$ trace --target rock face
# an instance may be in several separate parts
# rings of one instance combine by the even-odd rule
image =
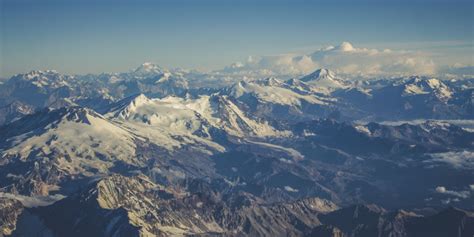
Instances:
[[[322,222],[338,228],[349,236],[404,236],[408,234],[405,228],[406,222],[417,216],[415,214],[403,212],[388,213],[384,210],[376,206],[364,205],[357,205],[345,208],[344,208],[320,217]]]
[[[470,236],[474,234],[474,213],[467,211],[454,208],[449,208],[433,215],[424,217],[411,212],[402,211],[388,212],[375,206],[357,205],[337,210],[327,214],[321,215],[320,219],[322,223],[329,225],[334,229],[339,230],[347,236],[401,236],[420,236],[425,237],[432,236]]]
[[[11,234],[15,229],[17,220],[20,214],[23,212],[24,208],[20,201],[14,199],[4,198],[0,198],[0,236],[7,235],[11,235]]]
[[[309,234],[308,236],[317,237],[343,237],[345,236],[341,230],[336,227],[325,225],[320,225],[312,230]]]
[[[31,106],[27,104],[23,104],[23,103],[16,101],[11,102],[11,103],[4,106],[0,107],[0,124],[5,124],[11,122],[20,118],[26,115],[31,114],[34,112],[34,107]]]
[[[466,237],[474,235],[474,212],[470,211],[467,211],[451,207],[443,211],[431,216],[424,218],[417,218],[414,222],[407,224],[407,233],[411,236],[437,236],[435,237],[447,236]]]
[[[98,181],[79,194],[60,201],[51,206],[41,208],[36,212],[46,220],[46,224],[54,229],[59,235],[80,236],[142,236],[155,235],[159,236],[215,234],[224,235],[242,235],[276,236],[295,235],[300,236],[319,224],[317,214],[333,211],[339,207],[328,201],[315,198],[301,200],[296,202],[267,205],[260,204],[251,197],[243,194],[232,197],[202,193],[196,193],[192,194],[169,189],[155,184],[143,176],[133,177],[126,177],[115,175]],[[227,203],[236,203],[232,207]],[[229,202],[230,198],[235,201]]]
[[[186,190],[180,190],[175,187],[165,187],[154,183],[144,176],[125,177],[118,175],[112,175],[91,184],[80,192],[48,206],[26,210],[31,215],[29,223],[34,223],[38,226],[38,220],[42,220],[42,236],[47,236],[44,231],[51,235],[64,236],[239,236],[326,236],[330,237],[353,236],[375,237],[380,236],[473,236],[474,212],[451,208],[430,216],[424,217],[411,212],[401,211],[390,212],[374,205],[357,205],[341,208],[329,201],[317,198],[308,198],[291,202],[267,204],[247,193],[228,195],[210,192],[197,192],[190,187]],[[2,200],[2,227],[5,235],[13,232],[19,215],[26,211],[18,201],[10,200]],[[30,228],[22,220],[15,233],[24,233]]]

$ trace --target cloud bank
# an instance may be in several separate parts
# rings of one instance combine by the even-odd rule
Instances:
[[[439,186],[437,187],[436,187],[435,191],[438,193],[449,195],[464,199],[468,198],[472,195],[471,194],[469,190],[463,190],[459,191],[449,190],[445,187],[443,186]]]
[[[59,194],[48,196],[39,196],[33,197],[8,193],[0,192],[0,198],[4,198],[15,199],[19,201],[26,207],[33,207],[46,206],[51,205],[51,204],[64,198],[65,196]]]
[[[329,68],[337,73],[363,77],[386,76],[429,75],[433,75],[437,73],[437,68],[429,54],[417,51],[364,48],[359,48],[348,42],[344,42],[337,46],[331,46],[320,49],[313,53],[302,55],[288,54],[272,56],[254,57],[250,57],[245,63],[239,62],[226,67],[223,71],[227,73],[242,74],[283,75],[297,75],[306,74],[320,68]]]
[[[453,152],[437,153],[431,154],[432,159],[425,160],[424,163],[426,163],[430,165],[436,165],[445,164],[457,169],[474,170],[474,153],[470,151],[461,151],[459,152]]]
[[[467,189],[455,191],[456,190],[450,190],[444,186],[437,186],[434,191],[437,193],[446,196],[441,201],[442,203],[446,205],[451,203],[452,202],[459,202],[464,199],[469,199],[474,193],[474,184],[471,184]]]

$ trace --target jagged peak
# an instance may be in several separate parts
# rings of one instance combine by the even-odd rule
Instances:
[[[101,115],[90,109],[77,106],[72,106],[68,107],[62,107],[57,109],[47,108],[41,110],[35,113],[22,117],[22,118],[11,123],[6,127],[7,131],[2,132],[4,136],[9,137],[14,136],[38,129],[43,129],[52,126],[56,126],[57,124],[71,122],[76,123],[91,124],[90,118],[94,117],[95,118],[104,119]]]
[[[404,84],[416,84],[421,86],[425,86],[434,89],[442,87],[448,87],[442,81],[436,78],[427,77],[413,76],[414,77],[410,77],[410,79]]]
[[[353,210],[354,213],[358,213],[362,211],[374,213],[378,213],[380,214],[388,212],[385,209],[374,204],[357,204],[349,207],[348,208],[348,209]]]
[[[155,189],[160,187],[144,175],[140,174],[136,176],[127,177],[117,174],[111,174],[111,175],[100,178],[90,183],[88,187],[77,196],[68,198],[69,199],[74,198],[78,198],[82,201],[89,201],[96,202],[100,207],[108,209],[117,209],[125,203],[134,201],[147,191]]]
[[[48,70],[32,70],[27,73],[23,74],[24,75],[29,76],[27,75],[32,76],[46,74],[61,74],[58,71],[54,70],[46,69]]]
[[[275,77],[268,77],[266,78],[253,80],[248,83],[252,83],[257,84],[259,85],[264,86],[279,86],[283,84],[283,82]]]
[[[336,77],[335,73],[330,70],[325,68],[321,68],[306,76],[305,76],[299,80],[306,82],[324,79],[333,79]]]
[[[398,210],[392,213],[395,218],[405,218],[416,217],[420,217],[422,216],[415,213],[416,212],[408,211],[401,209],[402,210]]]
[[[322,213],[328,213],[339,209],[340,207],[338,206],[334,203],[333,202],[326,199],[322,199],[317,197],[310,197],[312,198],[307,198],[294,202],[296,204],[301,203],[308,206],[310,209],[315,210]]]
[[[150,100],[145,94],[141,93],[137,95],[133,97],[133,98],[130,103],[131,104],[135,105],[136,106],[149,102]]]
[[[125,119],[129,117],[131,113],[133,113],[136,109],[137,108],[143,105],[150,103],[152,100],[142,93],[140,94],[134,95],[126,98],[119,101],[109,109],[108,113],[113,115],[111,116],[113,117],[117,117]]]
[[[59,115],[58,121],[68,121],[80,123],[85,123],[90,124],[90,122],[88,118],[88,116],[90,116],[98,118],[103,118],[102,115],[101,115],[90,109],[82,107],[76,106],[66,106],[68,107],[63,107],[56,110],[49,110],[53,113],[57,112],[60,116]]]
[[[318,87],[327,88],[343,88],[347,87],[347,83],[340,79],[336,78],[336,74],[330,70],[328,69],[323,68],[315,71],[314,72],[299,79],[301,81]]]
[[[17,74],[12,77],[13,80],[19,80],[37,81],[41,80],[58,79],[62,79],[64,76],[55,70],[33,70],[26,73],[21,74]]]
[[[432,93],[441,100],[447,100],[451,98],[453,93],[450,87],[449,87],[440,80],[435,78],[423,77],[417,76],[413,76],[406,81],[402,84],[403,88],[403,95],[407,96],[410,95],[428,94]]]

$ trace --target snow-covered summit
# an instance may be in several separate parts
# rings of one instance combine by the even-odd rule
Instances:
[[[145,62],[134,70],[133,69],[133,74],[136,76],[143,77],[157,75],[164,75],[169,74],[169,71],[156,64],[154,64],[150,62]]]
[[[43,71],[39,70],[35,70],[29,72],[25,74],[18,74],[11,78],[9,82],[14,83],[21,82],[21,81],[30,83],[38,87],[42,87],[57,88],[63,86],[68,85],[68,81],[73,77],[63,75],[54,70],[49,70]]]
[[[25,161],[37,161],[43,164],[51,162],[63,173],[87,176],[103,173],[115,162],[119,160],[129,164],[139,164],[135,152],[136,146],[134,142],[137,138],[132,133],[109,121],[102,116],[89,109],[77,107],[70,107],[53,110],[45,110],[25,117],[12,123],[6,128],[0,128],[0,149],[2,156]]]
[[[316,81],[326,79],[334,79],[336,74],[328,69],[321,68],[323,69],[319,69],[299,79],[304,82]]]
[[[346,86],[344,82],[336,77],[336,74],[328,69],[318,69],[312,73],[301,78],[299,80],[309,84],[313,86],[331,88],[337,89],[340,88],[345,88]]]
[[[403,96],[419,95],[424,94],[432,94],[439,99],[443,101],[449,100],[453,96],[453,92],[448,86],[438,79],[433,78],[413,77],[403,84]]]
[[[250,83],[254,83],[263,86],[282,86],[284,82],[274,77],[267,77],[269,78],[258,79],[250,81]]]
[[[115,119],[136,124],[144,124],[151,127],[165,131],[171,134],[184,134],[188,135],[195,134],[205,137],[209,137],[209,130],[211,127],[225,131],[230,134],[238,136],[252,135],[269,136],[279,133],[265,122],[250,119],[228,96],[220,95],[202,96],[196,99],[186,98],[171,96],[160,99],[150,99],[143,95],[139,95],[135,97],[126,99],[120,102],[109,111],[106,116]]]
[[[237,99],[250,96],[255,97],[260,101],[267,103],[277,104],[284,105],[297,106],[301,105],[301,102],[304,101],[313,104],[324,104],[325,102],[321,101],[318,97],[311,95],[304,94],[300,93],[292,88],[292,86],[275,78],[270,77],[262,80],[246,81],[241,81],[235,84],[229,88],[227,94]]]
[[[151,101],[148,97],[143,94],[139,94],[137,95],[131,96],[122,100],[118,102],[109,109],[109,113],[113,113],[112,117],[118,117],[124,119],[128,119],[131,115],[131,114],[135,112],[137,108],[145,105],[151,102]]]

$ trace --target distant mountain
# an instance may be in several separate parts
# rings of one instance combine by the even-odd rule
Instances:
[[[348,86],[347,83],[340,79],[337,79],[335,73],[327,69],[319,69],[314,72],[299,79],[301,81],[313,86],[331,89],[337,89],[344,88]]]
[[[142,77],[147,77],[159,75],[162,75],[166,77],[170,72],[167,70],[163,68],[158,65],[148,62],[146,62],[144,63],[134,70],[133,70],[132,74],[135,76]]]
[[[241,81],[227,88],[225,88],[219,93],[227,95],[236,99],[244,104],[251,113],[258,117],[269,120],[288,120],[313,119],[319,117],[325,117],[334,110],[332,106],[335,100],[323,93],[319,93],[312,90],[314,88],[302,82],[299,85],[295,80],[291,84],[275,78],[268,78],[264,79],[251,81]]]
[[[129,88],[128,92],[125,96],[142,93],[155,97],[163,97],[171,95],[184,96],[188,89],[189,88],[187,80],[180,74],[175,74],[157,65],[149,63],[144,63],[132,72],[119,74],[121,75],[119,76],[126,79],[118,84]]]
[[[16,101],[36,107],[42,107],[46,106],[50,103],[55,101],[58,99],[70,96],[72,92],[69,82],[74,78],[62,75],[55,71],[33,71],[26,74],[18,74],[13,77],[0,86],[0,104],[8,104],[14,101]]]
[[[419,95],[424,94],[430,94],[441,101],[446,101],[451,99],[453,93],[451,89],[442,82],[440,80],[432,78],[428,79],[422,79],[418,77],[414,77],[405,83],[402,84],[403,90],[403,96]]]
[[[293,120],[307,120],[326,117],[339,118],[343,120],[371,120],[429,118],[440,119],[471,118],[474,110],[472,98],[472,90],[459,83],[446,83],[435,78],[417,77],[370,81],[354,81],[340,78],[333,72],[327,69],[320,69],[298,79],[281,80],[274,77],[236,81],[227,86],[215,88],[202,87],[195,81],[210,77],[217,85],[222,80],[229,84],[228,80],[217,74],[201,74],[180,70],[169,70],[151,63],[144,63],[137,68],[125,73],[107,73],[96,75],[78,75],[74,76],[64,75],[54,71],[33,71],[29,73],[16,75],[0,86],[0,106],[7,107],[13,103],[21,103],[24,108],[28,107],[28,113],[47,107],[55,108],[80,105],[103,113],[112,104],[122,99],[138,94],[144,94],[153,98],[163,98],[169,96],[196,98],[205,95],[217,94],[229,96],[245,106],[239,109],[246,110],[256,116],[268,120],[278,119]],[[0,122],[7,123],[21,115],[14,110],[5,109],[0,116]]]
[[[241,98],[252,97],[263,102],[271,103],[281,105],[287,105],[291,106],[296,105],[300,105],[304,101],[315,104],[324,104],[324,102],[320,100],[316,96],[300,94],[300,93],[294,91],[290,88],[283,82],[275,78],[267,78],[265,79],[252,81],[248,82],[244,81],[239,82],[231,87],[229,90],[229,95],[238,99]]]
[[[344,105],[341,109],[348,109],[356,108],[368,117],[376,118],[374,120],[384,120],[428,118],[439,119],[472,118],[472,100],[462,95],[466,93],[471,94],[473,93],[457,88],[451,88],[438,79],[422,77],[410,77],[412,78],[379,82],[380,81],[370,82],[366,85],[367,89],[357,88],[351,88],[334,92],[333,95],[339,98]]]

